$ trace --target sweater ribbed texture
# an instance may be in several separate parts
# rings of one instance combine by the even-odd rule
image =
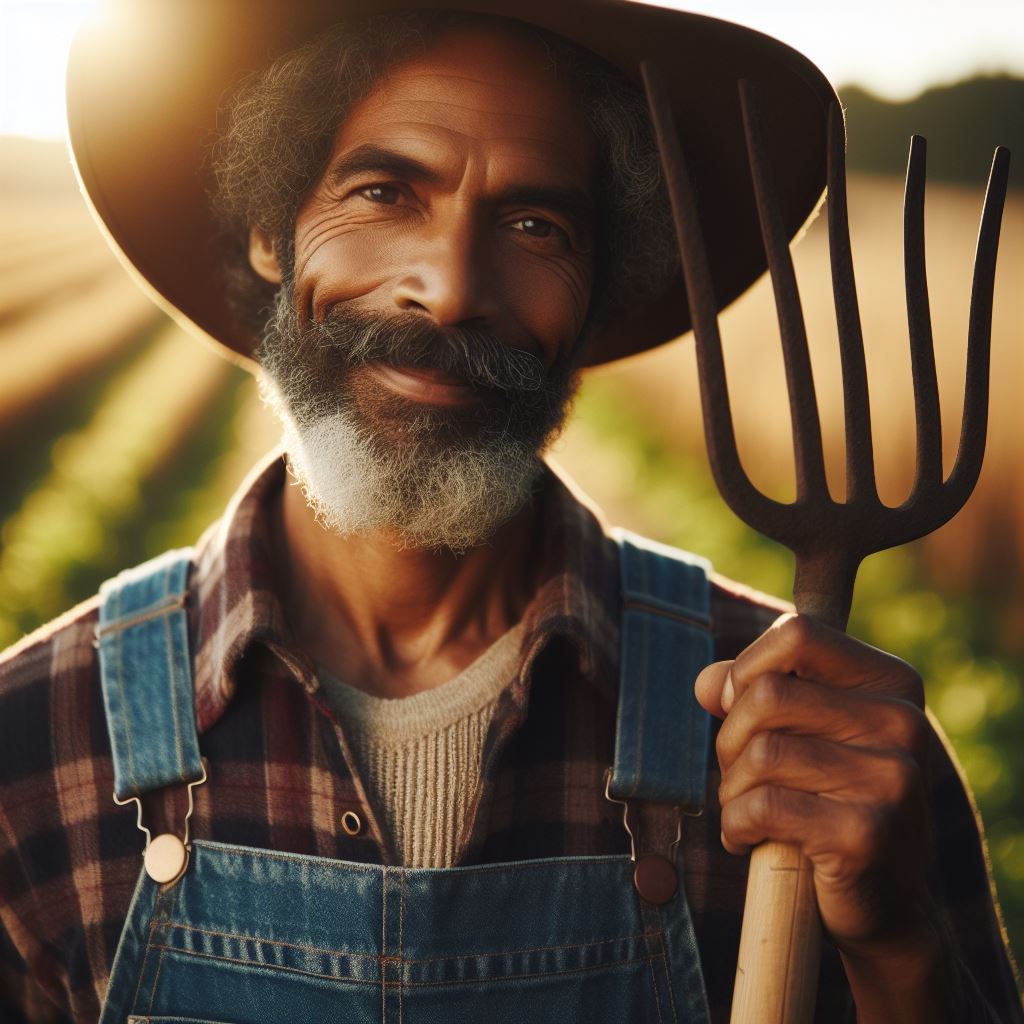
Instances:
[[[458,841],[478,802],[483,745],[501,692],[512,681],[519,661],[524,629],[517,624],[456,677],[433,689],[400,699],[378,698],[338,680],[322,669],[318,673],[325,695],[340,717],[364,787],[389,828],[398,860],[407,867],[451,867],[455,862]]]

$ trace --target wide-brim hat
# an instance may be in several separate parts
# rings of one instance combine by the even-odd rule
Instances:
[[[824,188],[827,114],[836,97],[827,79],[807,58],[781,42],[753,30],[714,18],[620,0],[114,0],[77,35],[68,60],[67,95],[70,146],[81,184],[113,248],[174,318],[227,349],[229,355],[250,365],[257,340],[231,310],[226,293],[217,225],[209,204],[203,168],[221,104],[244,76],[340,20],[383,11],[441,8],[510,17],[542,27],[583,45],[640,83],[640,61],[650,58],[661,67],[695,180],[717,302],[720,310],[744,292],[766,269],[747,161],[737,83],[745,79],[756,86],[786,232],[792,239],[817,208]],[[691,325],[681,278],[663,293],[638,299],[591,340],[589,365],[641,352],[686,333]]]

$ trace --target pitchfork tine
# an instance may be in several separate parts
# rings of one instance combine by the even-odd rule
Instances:
[[[916,134],[912,138],[906,176],[904,210],[904,249],[905,281],[911,360],[915,404],[917,445],[916,474],[911,501],[924,500],[935,497],[942,487],[943,474],[942,469],[941,420],[931,324],[925,257],[924,203],[926,166],[926,141]]]
[[[976,251],[969,318],[966,390],[959,447],[955,463],[945,487],[951,503],[962,504],[970,494],[980,474],[987,432],[990,347],[994,279],[1002,213],[1007,189],[1010,154],[1006,148],[998,147],[995,151],[986,190]]]
[[[682,150],[673,114],[658,69],[650,62],[644,61],[641,68],[671,201],[695,343],[704,425],[712,471],[725,500],[739,516],[763,515],[777,504],[756,490],[743,470],[738,453],[733,426],[714,294],[694,191]]]
[[[804,322],[794,270],[788,246],[788,233],[783,223],[763,141],[756,97],[750,83],[741,80],[739,87],[749,161],[763,239],[775,297],[788,387],[797,483],[797,500],[819,498],[828,495],[818,414]]]
[[[878,503],[874,471],[868,386],[862,333],[850,242],[845,177],[845,133],[841,107],[834,102],[829,109],[828,132],[829,139],[827,197],[829,248],[844,390],[844,407],[846,446],[846,499],[851,502]]]

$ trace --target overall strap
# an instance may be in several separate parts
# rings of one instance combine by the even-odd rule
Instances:
[[[675,805],[690,813],[701,813],[705,799],[710,717],[693,696],[696,676],[713,659],[713,637],[711,632],[709,562],[618,529],[614,533],[620,549],[622,596],[620,679],[615,760],[609,791],[611,797]]]
[[[168,785],[198,780],[203,774],[195,722],[193,686],[185,604],[191,550],[170,551],[138,567],[127,570],[102,585],[100,617],[96,633],[100,662],[102,689],[115,770],[115,796],[120,800]]]

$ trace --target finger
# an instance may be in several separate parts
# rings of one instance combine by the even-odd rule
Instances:
[[[898,751],[880,751],[860,749],[820,739],[770,732],[757,734],[724,775],[718,792],[722,807],[759,786],[770,785],[853,803],[866,803],[881,807],[899,807],[922,789],[921,769],[908,754]]]
[[[907,701],[855,690],[840,690],[795,676],[773,672],[762,675],[748,685],[732,707],[719,732],[716,745],[719,762],[725,771],[757,734],[770,731],[783,731],[797,735],[813,736],[867,749],[903,749],[923,765],[927,754],[930,731],[925,714]]]
[[[723,808],[721,820],[723,845],[732,852],[742,852],[767,839],[795,847],[813,863],[815,890],[823,924],[834,939],[865,939],[877,935],[884,920],[898,920],[919,903],[927,842],[927,820],[921,805],[898,818],[891,808],[863,804],[852,804],[766,784],[742,794]]]
[[[829,854],[849,864],[867,862],[882,841],[881,815],[861,805],[843,803],[824,797],[771,785],[762,785],[746,792],[722,808],[721,827],[723,841],[731,852],[742,852],[764,841],[770,840],[795,845],[814,862]]]
[[[705,710],[719,718],[724,718],[728,708],[724,707],[722,701],[723,689],[728,676],[732,661],[715,662],[706,667],[699,673],[695,682],[695,694],[698,701]]]
[[[919,708],[924,706],[923,682],[917,672],[906,662],[828,626],[810,616],[787,613],[779,618],[772,626],[737,657],[729,675],[738,698],[749,684],[759,676],[769,672],[787,673],[816,680],[838,688],[856,688],[908,700]]]

